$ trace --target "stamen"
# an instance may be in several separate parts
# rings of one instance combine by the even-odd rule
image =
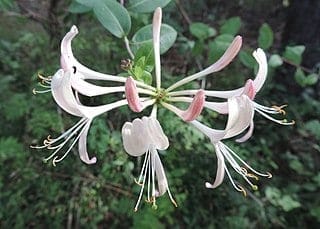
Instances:
[[[41,90],[36,90],[35,87],[32,91],[32,92],[34,95],[38,94],[42,94],[46,93],[51,92],[51,89],[40,91]]]
[[[141,200],[145,184],[146,174],[147,170],[145,168],[145,172],[143,176],[143,181],[139,196],[136,204],[134,210],[136,212],[138,211],[138,207]],[[148,157],[146,163],[146,167],[150,166],[149,165],[149,162],[150,160],[148,152],[146,153],[146,157]]]
[[[284,111],[283,108],[288,106],[286,105],[286,103],[285,105],[278,106],[274,105],[271,107],[273,108],[279,113],[285,115],[286,115],[285,109]]]

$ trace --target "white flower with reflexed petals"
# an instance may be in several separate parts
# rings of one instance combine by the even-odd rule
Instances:
[[[152,203],[153,207],[156,207],[156,197],[160,196],[167,192],[172,203],[176,206],[177,205],[170,192],[166,176],[157,150],[164,150],[168,148],[169,142],[160,125],[157,119],[153,117],[144,117],[141,119],[137,118],[132,122],[127,122],[123,125],[122,132],[123,145],[128,154],[135,157],[145,155],[144,161],[139,178],[136,182],[142,187],[134,210],[137,211],[141,200],[146,182],[147,184],[147,202]],[[157,190],[155,183],[157,179],[158,187]]]
[[[87,151],[87,136],[92,120],[96,117],[115,108],[126,105],[134,112],[141,112],[149,106],[153,106],[150,117],[135,118],[132,122],[126,122],[122,128],[122,137],[124,149],[129,155],[137,157],[144,155],[144,160],[140,174],[136,181],[141,187],[140,193],[134,209],[137,211],[145,189],[147,194],[146,201],[156,208],[156,198],[167,192],[172,203],[177,206],[170,192],[166,175],[157,150],[166,150],[169,146],[169,142],[157,118],[158,108],[162,107],[171,111],[184,121],[192,125],[209,138],[214,147],[217,158],[217,174],[213,183],[206,182],[206,188],[215,188],[221,185],[226,172],[235,190],[245,193],[245,189],[231,177],[225,161],[254,189],[258,188],[249,178],[258,179],[258,176],[271,178],[271,174],[258,172],[249,165],[226,145],[222,141],[239,135],[248,130],[244,135],[235,141],[244,142],[250,138],[254,129],[253,118],[256,111],[267,119],[283,125],[290,125],[294,122],[288,122],[284,119],[278,120],[272,115],[285,114],[282,106],[265,107],[254,101],[256,93],[260,91],[266,80],[268,68],[266,54],[259,48],[252,53],[259,66],[256,76],[254,80],[248,79],[244,86],[233,90],[217,91],[203,89],[177,90],[178,88],[196,80],[220,71],[230,64],[239,52],[242,45],[242,36],[236,36],[225,52],[217,61],[198,73],[187,76],[166,88],[162,87],[161,77],[160,34],[162,19],[162,8],[157,8],[153,14],[152,35],[154,59],[155,86],[134,79],[135,76],[125,77],[101,73],[93,70],[82,64],[74,57],[71,46],[71,42],[78,33],[78,28],[74,25],[61,41],[61,69],[51,78],[40,77],[44,91],[33,91],[39,93],[51,91],[53,97],[58,106],[66,112],[81,119],[72,127],[55,139],[48,137],[43,146],[35,147],[53,149],[54,151],[46,160],[53,159],[53,165],[66,157],[76,143],[78,143],[80,159],[88,164],[96,163],[96,158],[89,158]],[[196,120],[204,108],[210,109],[228,117],[225,129],[220,130],[211,128]],[[84,96],[90,97],[110,94],[119,92],[121,99],[110,103],[97,106],[87,106],[81,103],[79,97]],[[92,82],[101,81],[116,82],[118,86],[99,86]],[[188,109],[180,109],[177,103],[189,103]],[[60,157],[56,155],[65,148],[68,150]],[[70,146],[66,146],[68,142],[72,142]]]

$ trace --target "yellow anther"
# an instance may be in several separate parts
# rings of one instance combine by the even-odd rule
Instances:
[[[258,181],[259,179],[257,176],[251,173],[247,173],[246,176],[252,178],[253,178]]]
[[[258,190],[258,186],[256,185],[252,185],[252,189],[255,191]]]
[[[240,167],[241,169],[245,174],[246,175],[248,173],[246,168],[242,167]]]
[[[37,93],[37,92],[35,88],[33,88],[32,92],[35,96]]]
[[[46,138],[43,142],[44,146],[50,146],[51,145],[51,141],[47,140]]]
[[[134,181],[137,185],[142,186],[143,186],[143,183],[141,183],[134,178]]]
[[[275,105],[271,107],[273,108],[279,113],[283,115],[286,115],[286,112],[283,108],[287,107],[286,103],[285,105],[277,106]]]
[[[247,192],[245,190],[242,186],[238,185],[239,190],[240,188],[240,193],[241,191],[245,198],[247,196]]]

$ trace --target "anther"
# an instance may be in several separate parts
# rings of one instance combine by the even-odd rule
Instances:
[[[247,173],[246,176],[252,178],[253,178],[258,181],[260,179],[258,177],[251,173]]]
[[[252,189],[255,191],[259,190],[258,189],[258,186],[256,185],[252,185]]]
[[[242,186],[238,185],[238,187],[240,190],[238,191],[242,192],[242,193],[244,196],[245,198],[247,196],[247,192],[245,190]]]

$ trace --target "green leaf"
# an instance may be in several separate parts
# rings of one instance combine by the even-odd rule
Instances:
[[[315,206],[317,207],[312,207],[314,208],[310,209],[310,215],[311,215],[316,218],[319,223],[320,221],[320,206]]]
[[[143,68],[147,71],[151,72],[153,70],[154,64],[154,55],[153,48],[152,44],[148,43],[150,44],[146,44],[140,47],[135,54],[135,58],[134,60],[135,64],[141,57],[144,57],[145,58],[145,62]]]
[[[301,63],[302,59],[302,55],[305,49],[305,46],[301,45],[297,46],[287,46],[283,55],[285,58],[295,64],[299,65]]]
[[[220,58],[229,46],[231,43],[234,37],[231,35],[227,34],[223,34],[217,37],[216,37],[214,41],[209,43],[209,61],[210,63],[214,62]]]
[[[306,76],[302,69],[301,68],[297,68],[297,69],[294,76],[296,81],[300,86],[304,87],[313,85],[317,83],[319,77],[318,75],[313,73]]]
[[[126,36],[129,32],[131,28],[131,19],[129,14],[127,10],[119,3],[115,1],[111,0],[96,0],[93,6],[93,9],[94,13],[102,25],[111,33],[115,36],[119,38]]]
[[[320,121],[318,120],[312,120],[305,123],[305,129],[307,130],[317,138],[317,140],[320,140]]]
[[[268,62],[268,65],[273,68],[275,68],[281,66],[283,63],[283,61],[281,57],[279,57],[281,56],[277,54],[273,54],[270,58]]]
[[[240,51],[239,56],[239,58],[242,64],[244,64],[246,67],[251,68],[253,69],[257,63],[253,56],[252,57],[251,52],[245,51]]]
[[[240,29],[241,25],[241,21],[240,17],[233,17],[229,19],[221,26],[220,31],[220,33],[223,34],[236,35]]]
[[[90,0],[92,1],[84,0],[77,0],[75,1],[82,5],[86,6],[90,8],[93,8],[95,3],[100,0]]]
[[[210,37],[212,37],[216,35],[217,33],[215,29],[205,24],[200,22],[195,22],[197,23],[192,23],[189,27],[189,29],[192,35],[196,37],[197,39],[204,40]]]
[[[72,2],[68,9],[69,12],[74,13],[84,13],[89,11],[93,9],[92,8],[87,6],[74,1],[75,2]]]
[[[305,75],[303,71],[299,68],[297,68],[295,73],[294,76],[295,80],[300,86],[304,87],[306,86],[305,81],[306,76]]]
[[[164,8],[171,0],[130,0],[127,8],[130,11],[138,13],[147,13],[152,12],[158,7]]]
[[[306,85],[310,85],[309,86],[313,85],[317,83],[319,78],[319,75],[318,75],[314,73],[307,75],[305,81]]]
[[[176,39],[177,35],[177,33],[175,29],[170,26],[166,24],[162,24],[161,26],[160,37],[160,53],[162,54],[166,52],[174,43]],[[142,45],[151,44],[152,44],[152,24],[145,26],[137,31],[132,38],[132,48],[135,53]]]
[[[301,205],[298,201],[294,200],[291,196],[287,195],[285,195],[278,201],[279,205],[283,208],[283,210],[287,212],[299,207],[301,207]]]
[[[271,47],[273,43],[274,35],[272,30],[270,26],[266,23],[265,23],[260,27],[259,32],[258,43],[260,48],[265,49],[267,49]]]

